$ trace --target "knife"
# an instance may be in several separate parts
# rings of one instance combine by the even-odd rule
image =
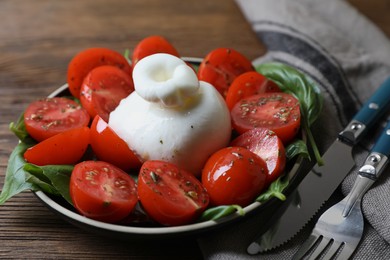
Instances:
[[[281,215],[277,222],[273,225],[264,233],[259,234],[247,248],[247,252],[252,255],[274,249],[286,242],[296,235],[315,214],[321,207],[324,202],[329,199],[332,194],[350,171],[355,166],[355,162],[352,155],[352,149],[369,131],[386,111],[390,106],[390,76],[381,85],[370,98],[366,101],[362,107],[345,128],[339,133],[337,138],[323,156],[324,165],[320,166],[317,164],[312,168],[291,194],[289,200],[284,201],[279,210],[282,212],[275,212],[276,216]]]

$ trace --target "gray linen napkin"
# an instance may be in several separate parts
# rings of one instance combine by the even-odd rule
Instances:
[[[388,38],[367,19],[347,3],[341,0],[236,0],[239,7],[257,35],[267,47],[267,53],[254,61],[255,64],[270,61],[278,61],[294,66],[311,76],[318,84],[324,96],[324,107],[322,115],[314,126],[314,134],[321,151],[324,152],[362,104],[385,79],[390,76],[390,43]],[[205,259],[290,259],[310,233],[318,215],[298,235],[279,248],[256,256],[251,256],[246,253],[247,247],[266,220],[260,215],[200,238],[199,243]],[[387,169],[363,198],[362,207],[366,222],[364,236],[352,259],[390,259],[390,169]],[[356,177],[358,166],[347,177],[328,203],[334,203],[349,192]],[[355,152],[355,159],[358,165],[362,163],[372,144],[375,134],[370,138],[365,139]]]

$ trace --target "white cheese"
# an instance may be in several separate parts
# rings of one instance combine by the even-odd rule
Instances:
[[[133,74],[135,85],[135,91],[120,102],[119,106],[110,114],[109,125],[129,146],[143,161],[150,160],[162,160],[174,163],[180,167],[189,171],[195,175],[199,175],[204,164],[210,155],[221,148],[228,145],[231,133],[230,114],[223,99],[213,86],[208,83],[197,80],[195,72],[179,58],[169,55],[154,54],[154,59],[144,58],[138,62],[134,69]],[[140,64],[142,69],[136,69]]]

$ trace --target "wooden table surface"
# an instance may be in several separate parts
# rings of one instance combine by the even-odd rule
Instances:
[[[122,52],[126,49],[132,50],[138,41],[147,36],[157,34],[165,36],[176,46],[182,56],[204,57],[211,49],[223,46],[236,49],[251,59],[259,56],[265,51],[235,4],[232,0],[205,1],[157,0],[130,1],[122,0],[75,0],[61,1],[39,0],[32,1],[26,0],[1,0],[0,5],[0,186],[2,188],[9,155],[17,143],[17,139],[8,130],[9,123],[16,120],[30,101],[46,96],[66,81],[67,64],[74,54],[88,47],[104,46]],[[194,237],[179,241],[139,242],[117,241],[90,233],[69,224],[50,211],[30,192],[23,192],[0,207],[0,258],[29,259],[73,259],[80,258],[109,259],[117,258],[168,259],[198,259],[202,257]],[[349,0],[390,37],[390,2],[386,0]]]

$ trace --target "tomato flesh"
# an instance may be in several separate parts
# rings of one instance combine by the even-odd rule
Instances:
[[[270,80],[261,74],[255,71],[250,71],[242,74],[235,78],[228,90],[226,97],[226,102],[230,111],[236,103],[242,99],[249,96],[262,93],[271,92],[279,92],[281,91],[277,84]]]
[[[37,141],[41,141],[65,131],[89,125],[90,118],[86,110],[74,101],[70,99],[61,97],[55,97],[53,98],[47,98],[30,103],[24,114],[24,121],[28,134]]]
[[[265,93],[251,96],[238,101],[231,111],[232,123],[234,129],[241,134],[251,129],[260,127],[267,128],[276,133],[283,142],[285,144],[289,142],[295,137],[299,130],[301,117],[300,112],[300,105],[298,100],[290,94],[281,92],[279,93]]]
[[[173,55],[177,57],[181,57],[180,56],[178,52],[175,48],[168,40],[163,37],[157,35],[153,35],[145,38],[138,43],[133,52],[132,58],[132,62],[133,66],[140,60],[145,57],[153,54],[160,53],[165,53]]]
[[[141,168],[138,181],[138,193],[141,204],[150,217],[161,224],[169,226],[185,224],[195,220],[206,208],[209,202],[209,196],[199,181],[190,173],[180,169],[174,164],[161,161],[150,160],[144,163]]]
[[[108,163],[100,161],[85,161],[76,165],[72,173],[70,181],[70,193],[72,201],[76,209],[83,215],[92,219],[112,223],[122,220],[132,212],[138,200],[137,195],[137,190],[135,181],[127,174],[118,168]]]
[[[24,157],[27,162],[35,164],[40,166],[49,165],[57,165],[74,164],[78,162],[82,157],[86,151],[89,143],[90,137],[90,131],[88,127],[78,128],[69,130],[51,137],[45,140],[26,150]]]
[[[124,71],[131,76],[132,70],[130,65],[126,59],[123,55],[113,50],[106,48],[89,48],[82,51],[73,57],[68,66],[67,77],[67,81],[69,89],[72,95],[77,98],[80,98],[80,91],[82,83],[84,79],[91,70],[99,66],[106,65],[116,66]]]
[[[202,172],[202,183],[210,197],[210,203],[213,205],[226,205],[237,204],[244,207],[248,205],[261,193],[265,186],[266,177],[268,172],[266,163],[260,157],[248,150],[242,147],[227,147],[218,151],[211,156],[206,163]]]
[[[96,155],[100,160],[108,162],[124,170],[128,170],[133,168],[137,168],[141,166],[141,163],[137,156],[132,152],[128,146],[108,125],[98,114],[94,119],[91,126],[91,141],[90,141],[92,149]]]
[[[258,155],[260,157],[267,163],[268,173],[265,186],[267,186],[272,182],[278,178],[283,172],[285,168],[286,162],[286,154],[284,146],[280,138],[272,131],[268,129],[264,128],[255,128],[250,130],[239,136],[232,141],[230,145],[235,146],[243,147]]]
[[[227,48],[217,48],[209,53],[203,60],[200,65],[198,71],[198,76],[199,80],[205,81],[213,85],[219,92],[223,97],[226,97],[229,87],[236,77],[245,72],[251,71],[255,70],[252,64],[247,58],[237,51],[233,49]]]
[[[134,91],[134,84],[130,75],[117,67],[105,65],[107,66],[100,66],[91,70],[85,78],[81,87],[81,91],[80,100],[82,105],[88,112],[92,118],[98,115],[104,119],[102,120],[108,121],[109,115],[118,105],[120,101]]]

